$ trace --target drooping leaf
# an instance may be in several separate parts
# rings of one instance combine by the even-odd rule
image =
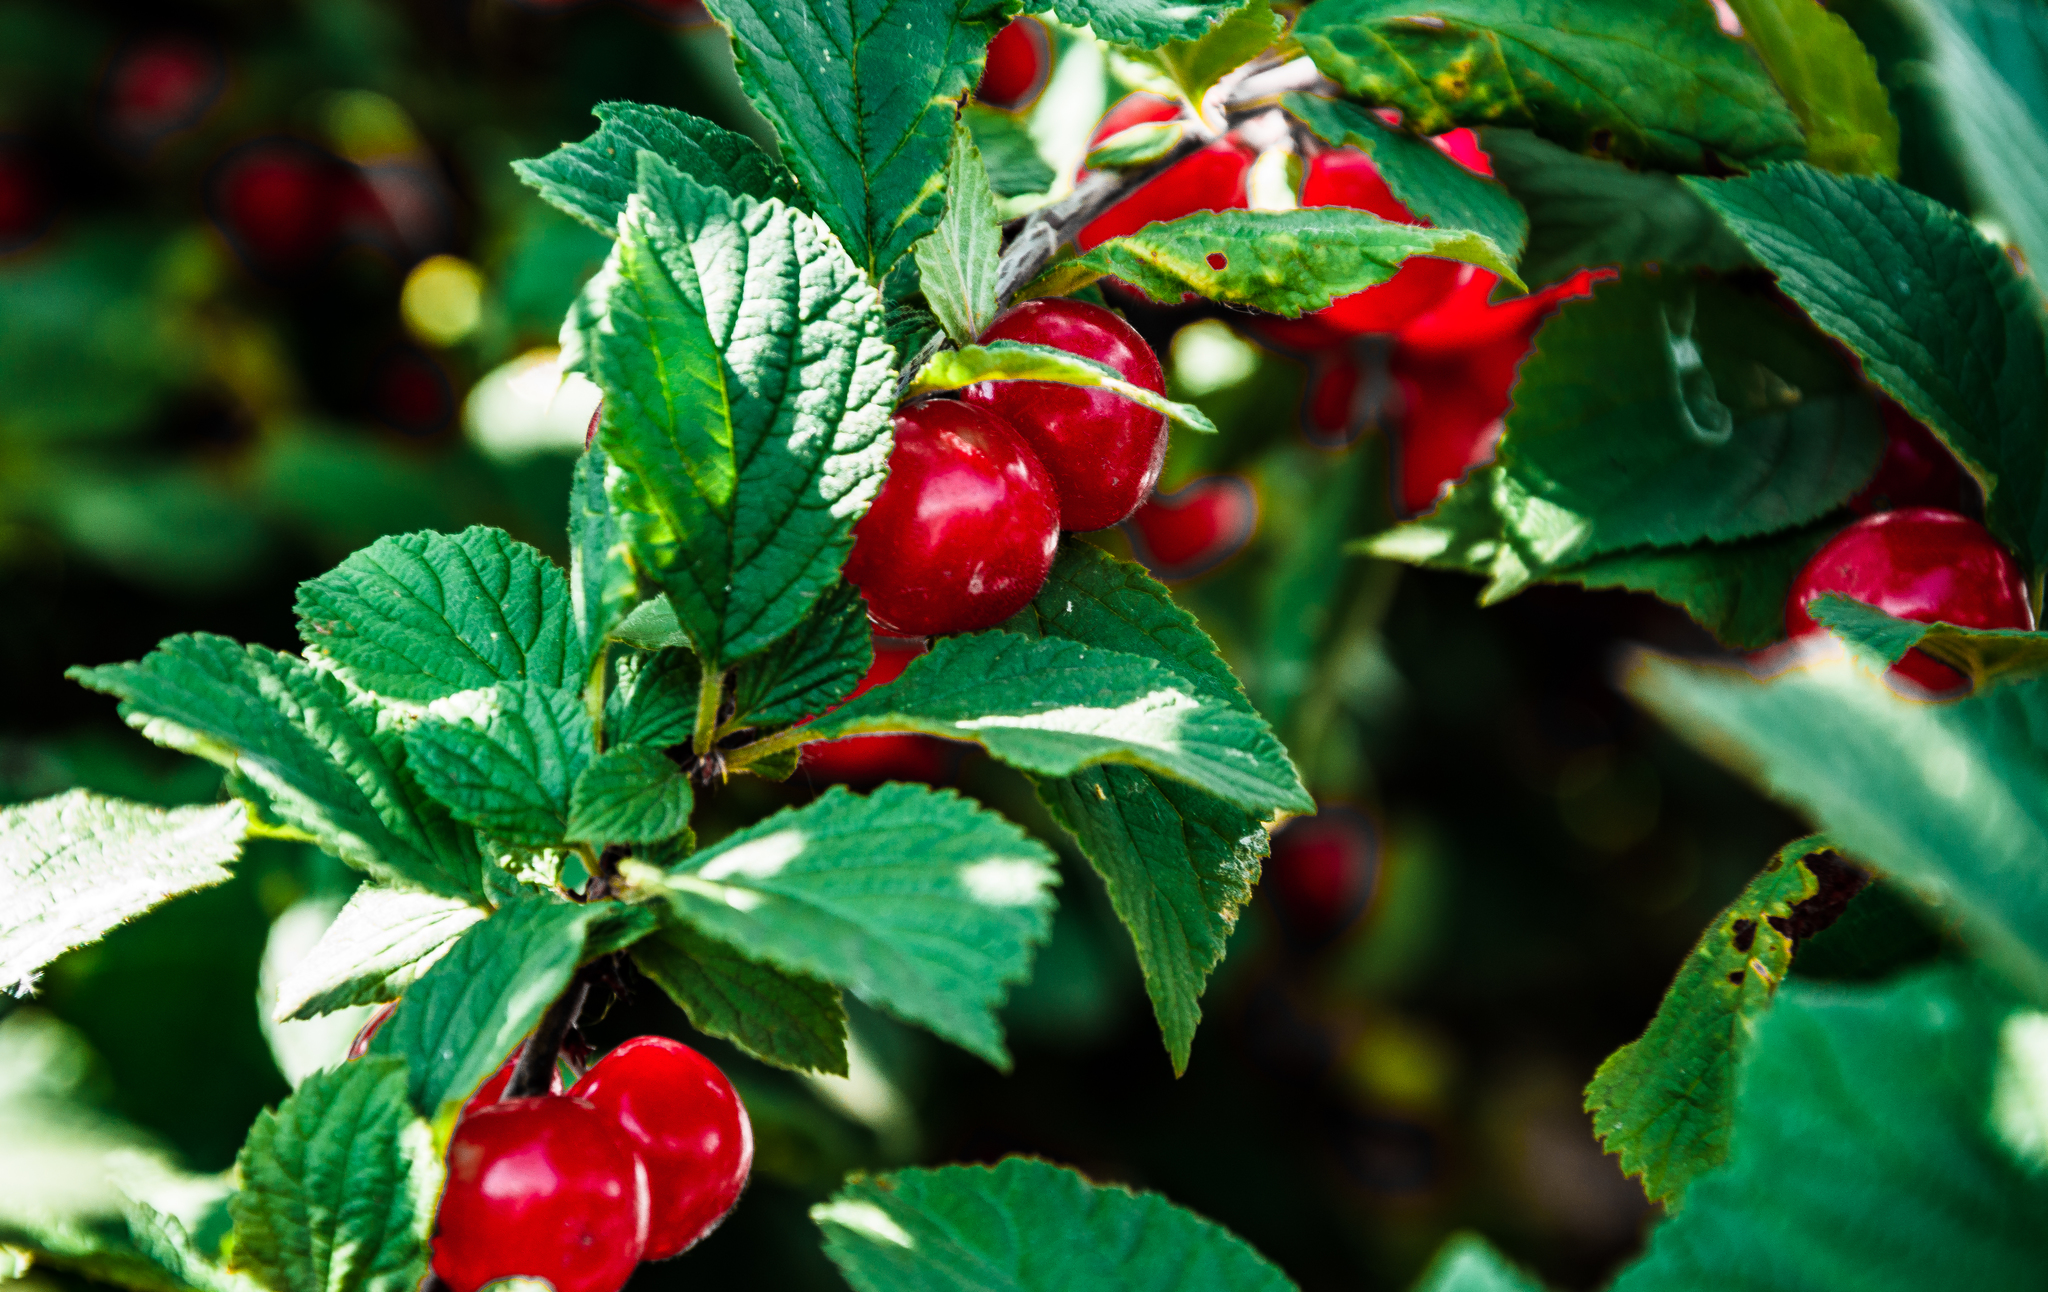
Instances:
[[[659,935],[637,944],[633,951],[634,963],[681,1007],[697,1030],[729,1040],[758,1059],[792,1070],[846,1075],[846,1016],[839,988],[816,978],[745,957],[734,946],[704,935],[685,923],[665,922]]]
[[[1729,0],[1730,6],[1806,134],[1806,160],[1837,172],[1897,176],[1899,132],[1874,60],[1843,17],[1801,0]]]
[[[921,292],[933,313],[956,344],[971,344],[994,319],[997,307],[997,266],[1002,247],[1001,225],[982,159],[966,124],[954,127],[951,158],[946,170],[946,206],[944,216],[913,249],[919,273]]]
[[[1177,426],[1203,433],[1215,433],[1215,426],[1197,407],[1172,401],[1124,379],[1116,370],[1101,362],[1050,346],[999,339],[985,346],[971,345],[940,351],[921,369],[905,395],[912,397],[958,389],[986,380],[1035,380],[1106,389],[1163,415]]]
[[[1612,1284],[1616,1292],[1723,1292],[1732,1289],[1890,1292],[2026,1286],[2039,1279],[2042,1214],[2048,1214],[2048,1185],[2038,1100],[2041,1013],[2018,1009],[1965,970],[1944,967],[1866,987],[1789,982],[1760,1026],[1739,1083],[1728,1164],[1693,1183],[1682,1212],[1651,1230],[1647,1252]]]
[[[688,829],[693,800],[689,779],[661,749],[635,744],[614,745],[593,760],[574,782],[566,835],[570,840],[597,843],[656,842],[674,837]]]
[[[2036,572],[2048,564],[2048,344],[2037,299],[2020,280],[2006,254],[1950,209],[1887,180],[1830,174],[1806,165],[1774,167],[1750,178],[1718,182],[1687,181],[1778,277],[1779,285],[1817,324],[1858,356],[1869,379],[1935,432],[1986,489],[1986,524]]]
[[[1841,849],[1940,906],[1982,957],[2026,990],[2048,1000],[2048,765],[2040,757],[2038,733],[2048,721],[2048,680],[2017,682],[1937,705],[1895,695],[1871,669],[1847,657],[1809,663],[1765,682],[1733,670],[1649,659],[1626,678],[1630,692],[1686,737],[1750,775],[1771,793],[1804,811]]]
[[[1467,1233],[1455,1236],[1445,1243],[1415,1286],[1414,1292],[1544,1292],[1542,1284],[1524,1274],[1509,1263],[1483,1238],[1475,1234]]]
[[[541,158],[513,162],[513,169],[547,201],[606,236],[612,236],[637,182],[637,152],[647,149],[702,185],[761,199],[775,199],[806,210],[811,209],[793,175],[748,138],[674,108],[639,103],[610,101],[597,103],[591,110],[601,123],[598,130],[580,143],[567,143]]]
[[[1340,207],[1313,207],[1281,212],[1236,210],[1199,212],[1105,241],[1083,255],[1056,264],[1024,289],[1023,296],[1066,295],[1104,276],[1114,276],[1163,304],[1179,304],[1188,292],[1225,304],[1244,306],[1290,317],[1327,307],[1334,300],[1388,281],[1411,255],[1424,255],[1474,264],[1519,285],[1510,256],[1481,233],[1455,228],[1432,228],[1386,221],[1366,211]]]
[[[1900,619],[1863,603],[1833,594],[1816,599],[1807,609],[1814,619],[1853,646],[1867,651],[1877,668],[1886,668],[1898,662],[1908,651],[1917,649],[1962,671],[1977,689],[1998,683],[2038,678],[2048,671],[2048,632],[1974,629],[1943,623],[1922,623]]]
[[[607,307],[592,343],[597,380],[607,390],[599,436],[613,462],[611,500],[640,565],[661,582],[679,622],[709,666],[722,669],[767,646],[795,626],[817,595],[834,584],[851,542],[851,527],[878,487],[888,452],[893,359],[882,332],[880,299],[815,220],[788,207],[705,189],[643,153],[642,185],[629,206],[611,259],[590,289]]]
[[[996,196],[1009,197],[1046,192],[1057,177],[1053,167],[1045,161],[1024,122],[1019,116],[980,104],[968,103],[962,111],[960,119],[971,131],[985,166],[987,182]]]
[[[639,889],[662,892],[680,920],[750,958],[843,987],[877,1007],[926,1028],[1007,1070],[1009,1059],[994,1012],[1012,984],[1024,979],[1033,949],[1049,932],[1051,899],[1047,890],[1056,880],[1050,852],[1009,823],[949,791],[891,782],[864,798],[837,787],[806,807],[779,812],[664,872],[628,863],[626,878]]]
[[[860,682],[873,662],[872,635],[864,600],[857,588],[843,582],[814,603],[811,613],[797,629],[735,670],[733,688],[735,719],[757,727],[799,720],[843,700]]]
[[[1703,170],[1716,158],[1749,163],[1798,157],[1805,147],[1799,124],[1750,50],[1718,30],[1712,8],[1694,4],[1642,5],[1629,0],[1438,0],[1421,13],[1408,0],[1337,0],[1307,10],[1293,33],[1321,70],[1359,99],[1400,109],[1407,127],[1429,135],[1460,126],[1526,126],[1567,147],[1668,169]]]
[[[427,1274],[428,1246],[444,1172],[428,1126],[407,1103],[407,1064],[391,1057],[367,1057],[309,1077],[273,1112],[260,1113],[236,1161],[241,1186],[229,1203],[234,1222],[231,1262],[277,1292],[411,1292]]]
[[[468,900],[482,894],[481,867],[472,832],[457,825],[402,774],[403,751],[396,731],[378,731],[374,702],[351,695],[338,677],[262,646],[244,647],[226,638],[198,633],[170,638],[141,662],[68,670],[67,676],[92,689],[119,696],[123,719],[159,744],[203,757],[226,767],[263,800],[264,811],[314,837],[324,849],[388,882]]]
[[[1284,28],[1286,20],[1274,13],[1268,0],[1251,0],[1193,39],[1172,39],[1154,49],[1137,52],[1138,60],[1160,68],[1187,102],[1199,107],[1208,91],[1226,74],[1247,63],[1274,43]]]
[[[302,639],[335,659],[362,688],[402,700],[425,702],[503,681],[529,679],[550,685],[577,686],[582,683],[583,655],[571,617],[569,587],[561,571],[541,553],[495,529],[473,527],[456,536],[427,532],[384,538],[345,559],[334,571],[300,585],[296,607]]]
[[[1429,141],[1386,124],[1376,113],[1352,102],[1293,92],[1283,97],[1284,109],[1329,144],[1365,150],[1393,195],[1418,216],[1441,228],[1470,230],[1490,240],[1510,264],[1521,259],[1530,234],[1530,217],[1502,182],[1467,169]]]
[[[486,912],[469,903],[450,898],[367,883],[357,889],[316,944],[279,984],[274,1016],[281,1020],[310,1018],[345,1007],[393,1000],[439,958],[460,934],[485,917]]]
[[[605,484],[609,462],[601,446],[594,443],[578,458],[571,484],[569,508],[570,583],[571,607],[584,658],[595,662],[604,642],[639,604],[639,578],[631,560],[630,545],[610,506]]]
[[[1673,1205],[1697,1177],[1726,1161],[1739,1063],[1791,965],[1798,941],[1831,921],[1862,881],[1862,875],[1835,859],[1823,835],[1788,844],[1709,926],[1682,965],[1643,1036],[1608,1056],[1586,1089],[1585,1105],[1607,1150],[1619,1154],[1624,1173],[1640,1176],[1646,1195]]]
[[[876,1178],[858,1176],[810,1213],[825,1234],[825,1250],[857,1292],[1291,1292],[1295,1285],[1250,1246],[1227,1230],[1154,1194],[1091,1183],[1077,1172],[1030,1158],[1010,1157],[994,1165],[909,1169]]]
[[[1007,17],[1004,6],[978,0],[709,0],[710,11],[732,35],[739,76],[754,104],[775,128],[785,158],[854,263],[877,283],[938,220],[943,206],[941,183],[957,101],[974,85],[989,41]]]
[[[1195,41],[1233,11],[1241,8],[1245,0],[1064,0],[1052,9],[1068,25],[1090,27],[1098,39],[1114,44],[1152,50],[1170,41]]]
[[[559,687],[529,682],[503,684],[482,695],[478,709],[459,717],[427,716],[403,736],[409,767],[423,790],[460,819],[508,842],[543,847],[561,842],[569,820],[572,789],[595,753],[589,715],[580,693]]]
[[[94,942],[120,924],[177,895],[227,881],[248,826],[247,811],[238,803],[164,810],[96,795],[82,789],[0,810],[0,886],[8,895],[0,907],[0,992],[32,980],[38,970],[68,950]]]
[[[1062,640],[991,631],[948,639],[910,663],[896,681],[875,688],[807,727],[816,739],[885,731],[909,731],[980,743],[1001,761],[1041,776],[1067,777],[1098,764],[1124,764],[1180,780],[1252,812],[1314,809],[1281,745],[1257,715],[1208,696],[1205,689],[1148,658]]]

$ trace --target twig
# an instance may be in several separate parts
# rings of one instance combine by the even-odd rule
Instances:
[[[562,1045],[589,993],[589,984],[579,978],[548,1009],[521,1051],[516,1065],[503,1093],[505,1099],[544,1095],[551,1092],[553,1070]]]

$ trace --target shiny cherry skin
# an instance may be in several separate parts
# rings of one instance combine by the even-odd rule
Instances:
[[[1275,831],[1261,883],[1291,940],[1308,948],[1326,944],[1351,926],[1366,909],[1376,888],[1379,868],[1378,834],[1368,818],[1348,808],[1326,807],[1313,816],[1292,818]]]
[[[1882,417],[1886,432],[1886,448],[1872,479],[1847,505],[1861,515],[1910,506],[1928,506],[1946,509],[1958,508],[1970,494],[1968,479],[1958,462],[1928,429],[1887,398],[1882,404]]]
[[[1062,528],[1086,532],[1116,524],[1133,513],[1158,481],[1168,443],[1165,417],[1110,391],[1044,381],[982,382],[961,392],[960,398],[1002,419],[1026,439],[1050,475],[1059,498]],[[1105,364],[1133,384],[1163,396],[1166,382],[1158,358],[1135,330],[1114,312],[1086,302],[1058,298],[1028,301],[1001,315],[980,338],[982,343],[1005,340],[1050,346]]]
[[[612,1118],[632,1143],[646,1169],[651,1211],[644,1259],[659,1260],[677,1255],[704,1237],[731,1211],[749,1176],[753,1157],[753,1135],[744,1105],[721,1070],[698,1052],[665,1037],[643,1036],[626,1041],[597,1062],[571,1089],[571,1097],[585,1100]]]
[[[1245,209],[1249,204],[1249,173],[1257,154],[1230,135],[1176,163],[1084,226],[1077,237],[1077,246],[1084,252],[1110,238],[1128,235],[1150,223],[1173,219],[1203,210]],[[1123,98],[1102,118],[1090,140],[1091,148],[1132,125],[1170,120],[1180,115],[1180,105],[1161,96],[1140,92]]]
[[[1053,49],[1049,31],[1039,19],[1025,16],[1013,20],[998,32],[989,45],[983,72],[975,91],[976,101],[1006,111],[1019,112],[1031,107],[1042,93],[1050,77],[1053,65]]]
[[[1462,267],[1458,262],[1419,255],[1408,260],[1387,282],[1337,300],[1315,316],[1345,332],[1354,334],[1394,332],[1442,302],[1458,285]],[[1361,150],[1347,148],[1322,152],[1309,161],[1300,195],[1301,207],[1342,207],[1365,210],[1384,219],[1405,224],[1425,224],[1392,194],[1370,157]]]
[[[2024,576],[2017,562],[1982,525],[1963,516],[1932,508],[1908,508],[1870,515],[1849,525],[1822,547],[1794,579],[1784,614],[1788,635],[1795,638],[1824,631],[1807,610],[1822,595],[1839,594],[1870,604],[1896,617],[1926,623],[1939,621],[1975,629],[2033,629]],[[1903,657],[1891,671],[1932,692],[1946,692],[1965,684],[1966,679],[1949,666],[1916,650]]]
[[[580,1098],[548,1096],[504,1101],[472,1113],[458,1122],[447,1152],[448,1176],[439,1207],[431,1269],[456,1292],[472,1292],[495,1280],[517,1275],[548,1280],[556,1292],[617,1292],[644,1254],[649,1230],[649,1196],[647,1171],[615,1116]]]
[[[949,780],[961,750],[957,743],[915,733],[881,733],[806,743],[801,748],[800,770],[814,784],[840,783],[857,786],[873,786],[889,779],[939,785]],[[847,698],[851,700],[899,676],[910,661],[926,651],[924,642],[876,635],[873,662],[859,684]]]
[[[1215,475],[1194,480],[1173,493],[1153,496],[1124,525],[1137,556],[1157,577],[1170,582],[1193,578],[1213,570],[1241,551],[1256,532],[1258,517],[1257,495],[1250,481],[1237,475]]]
[[[1028,444],[1014,429],[989,413],[958,400],[931,399],[898,411],[887,475],[868,513],[858,522],[844,574],[866,597],[872,621],[899,637],[951,634],[991,627],[1021,610],[1037,594],[1049,571],[1060,531],[1059,501],[1050,477]]]

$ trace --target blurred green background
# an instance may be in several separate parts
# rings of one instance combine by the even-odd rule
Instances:
[[[1627,643],[1704,653],[1710,642],[1675,612],[1643,599],[1542,588],[1482,614],[1471,582],[1342,558],[1339,545],[1387,520],[1383,439],[1317,447],[1299,429],[1305,370],[1198,311],[1144,309],[1132,316],[1225,434],[1175,446],[1165,489],[1222,476],[1257,500],[1257,526],[1243,551],[1179,586],[1278,726],[1352,849],[1358,899],[1314,929],[1262,891],[1213,983],[1188,1076],[1173,1079],[1128,946],[1097,883],[1014,774],[970,758],[958,783],[1062,847],[1067,875],[1055,938],[1007,1012],[1017,1067],[1008,1077],[878,1015],[856,1013],[854,1077],[816,1083],[769,1070],[694,1035],[666,999],[644,986],[593,1028],[601,1044],[656,1030],[701,1042],[742,1085],[761,1140],[755,1183],[731,1222],[681,1262],[643,1268],[633,1286],[838,1287],[803,1213],[851,1168],[1038,1154],[1167,1195],[1234,1228],[1311,1290],[1404,1286],[1450,1229],[1476,1225],[1561,1287],[1592,1287],[1636,1248],[1651,1210],[1593,1141],[1579,1092],[1601,1058],[1638,1033],[1698,930],[1800,825],[1654,727],[1612,685]],[[292,587],[380,534],[492,523],[559,556],[567,475],[593,395],[556,387],[549,353],[563,309],[606,245],[520,188],[506,163],[588,133],[590,104],[617,97],[671,105],[761,134],[737,91],[723,35],[690,3],[293,0],[136,5],[8,0],[0,15],[0,802],[82,787],[168,805],[216,799],[218,772],[156,750],[61,674],[68,665],[135,658],[172,633],[203,629],[292,649]],[[54,965],[25,1006],[0,995],[0,1165],[67,1135],[139,1136],[197,1172],[227,1169],[253,1115],[361,1021],[273,1029],[258,1006],[260,982],[316,936],[354,880],[341,866],[291,844],[255,843],[232,883],[177,902]],[[1891,79],[1905,126],[1909,183],[1961,203],[1901,26],[1870,1],[1849,8]],[[709,835],[813,792],[800,778],[787,786],[735,785],[709,805]],[[95,1110],[75,1127],[30,1116],[51,1099]],[[83,1281],[33,1269],[22,1290]]]

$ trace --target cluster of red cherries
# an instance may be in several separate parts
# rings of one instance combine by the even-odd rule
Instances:
[[[665,1037],[641,1036],[623,1043],[598,1060],[563,1094],[558,1071],[548,1095],[504,1099],[517,1053],[466,1103],[447,1149],[447,1173],[433,1240],[431,1269],[454,1292],[472,1292],[509,1276],[544,1279],[558,1292],[617,1292],[641,1261],[673,1258],[705,1237],[732,1210],[751,1170],[754,1138],[744,1106],[723,1072],[698,1052]],[[358,1058],[390,1011],[387,1007],[358,1037],[349,1057]]]

